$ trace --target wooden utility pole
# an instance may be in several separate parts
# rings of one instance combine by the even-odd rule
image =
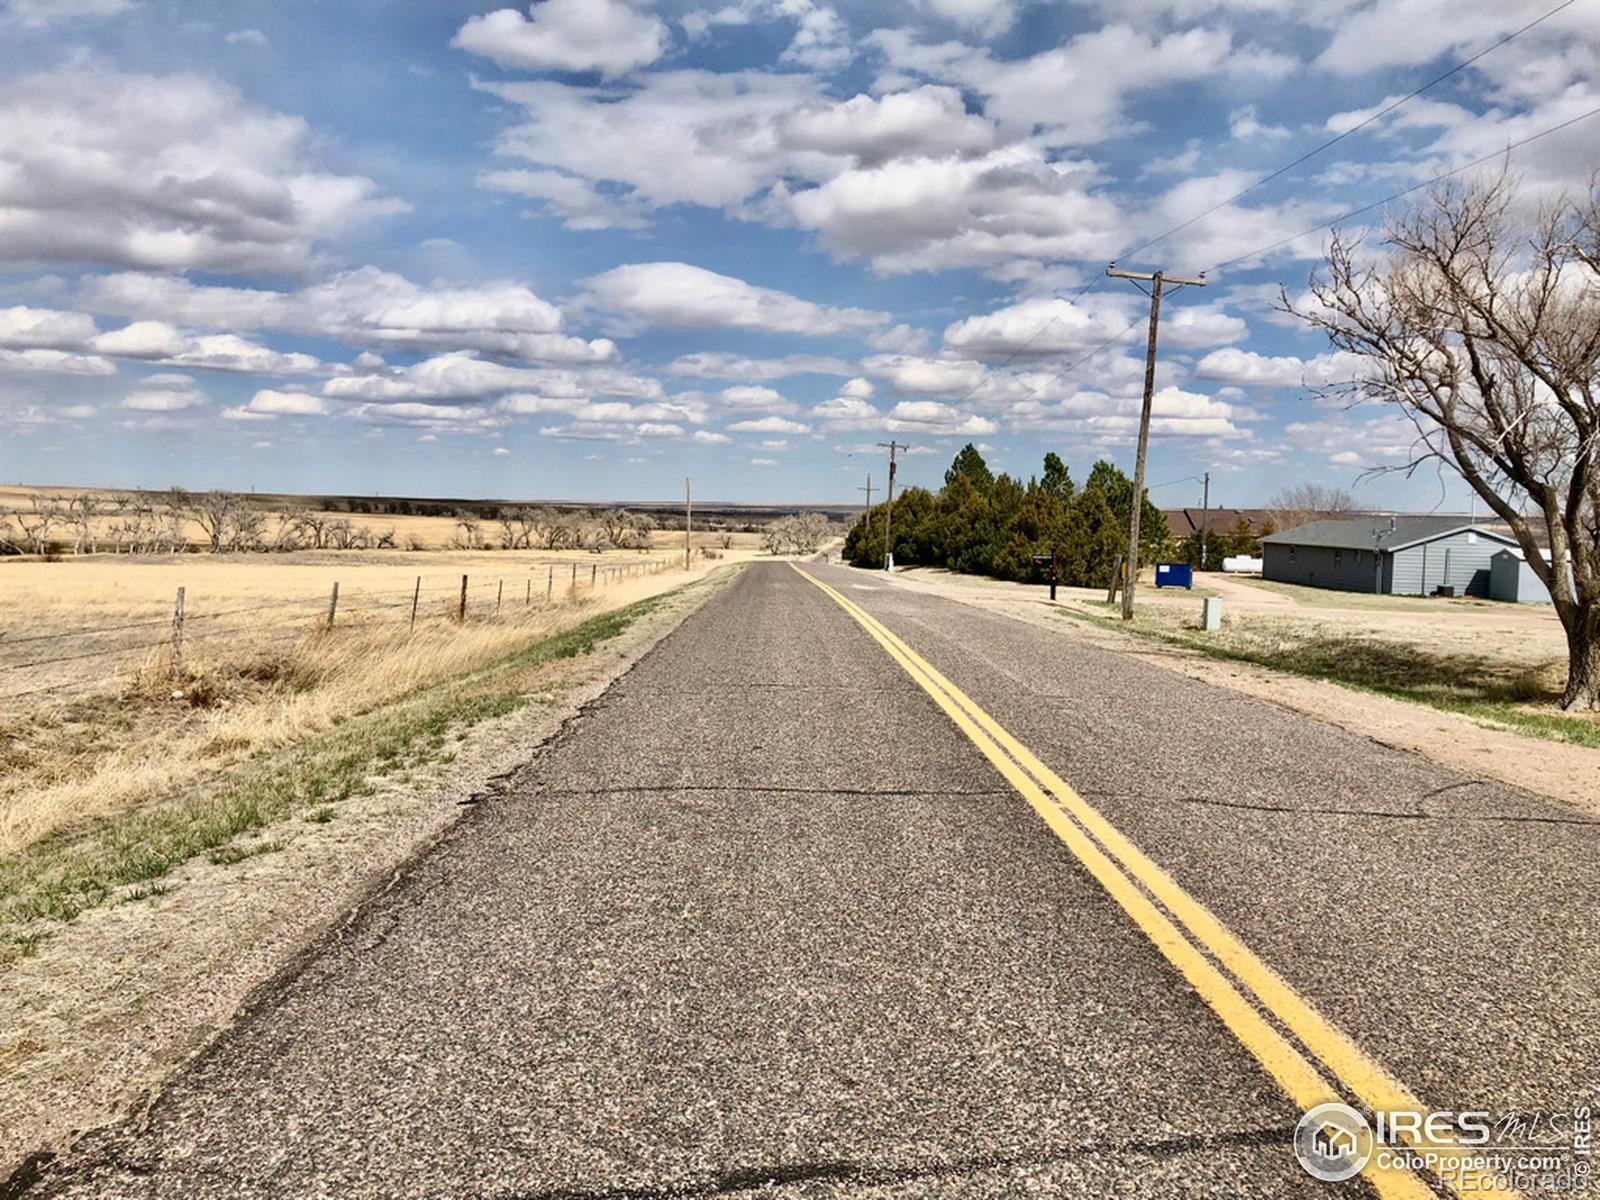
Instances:
[[[1206,567],[1206,551],[1208,535],[1209,515],[1209,470],[1203,475],[1203,511],[1200,544],[1200,560],[1199,569],[1203,571]]]
[[[1132,620],[1134,613],[1134,592],[1139,563],[1139,541],[1144,489],[1144,478],[1154,386],[1160,306],[1164,283],[1174,289],[1183,286],[1205,286],[1204,275],[1193,279],[1166,275],[1161,271],[1146,273],[1121,271],[1112,263],[1107,269],[1107,276],[1151,283],[1147,293],[1151,297],[1146,366],[1130,510],[1129,545],[1126,562],[1122,601],[1122,620]]]
[[[855,490],[861,490],[865,492],[866,498],[864,513],[870,513],[871,505],[871,497],[873,490],[870,473],[866,476],[866,483],[864,487],[859,487]]]
[[[909,449],[908,445],[892,440],[888,443],[876,443],[880,447],[889,449],[889,470],[886,497],[886,513],[884,543],[885,572],[892,572],[893,568],[891,529],[894,486],[897,468],[896,454],[900,450]]]
[[[691,529],[692,515],[691,482],[687,477],[685,483],[685,533],[684,570],[689,571],[691,562]]]

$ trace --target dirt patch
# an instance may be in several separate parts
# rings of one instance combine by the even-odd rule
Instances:
[[[1536,792],[1589,812],[1600,812],[1600,750],[1487,726],[1469,717],[1366,691],[1244,663],[1220,660],[1188,647],[1165,643],[1067,617],[1060,609],[1086,612],[1105,595],[1078,589],[1052,605],[1041,590],[928,571],[897,574],[895,585],[937,594],[1105,648],[1133,655],[1163,668],[1284,706],[1471,776],[1493,779]],[[1438,612],[1421,622],[1407,621],[1403,628],[1437,653],[1470,646],[1479,654],[1494,653],[1513,663],[1547,652],[1548,632],[1540,623],[1540,614],[1492,611],[1484,614],[1450,614],[1479,617],[1474,630],[1440,629]],[[1364,609],[1339,618],[1339,629],[1381,629],[1389,616]],[[1198,601],[1188,596],[1154,602],[1198,610]],[[1491,640],[1484,632],[1484,622],[1500,621],[1503,637]],[[1324,610],[1288,609],[1299,619],[1324,616]],[[1278,620],[1286,609],[1272,600],[1263,605]]]
[[[95,908],[60,926],[5,968],[0,989],[0,1179],[31,1153],[61,1149],[81,1132],[148,1104],[165,1078],[224,1029],[249,994],[395,874],[409,858],[447,832],[471,805],[527,765],[567,720],[626,671],[734,573],[729,570],[710,584],[672,595],[621,633],[580,656],[549,664],[534,685],[537,702],[465,729],[456,729],[425,764],[373,777],[371,791],[286,818],[228,846],[225,853],[195,859],[159,879],[124,891],[117,903]]]

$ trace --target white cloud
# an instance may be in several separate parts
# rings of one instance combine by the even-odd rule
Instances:
[[[247,28],[230,32],[224,36],[224,41],[229,44],[245,44],[257,47],[265,47],[268,43],[268,37],[258,29]]]
[[[468,19],[455,36],[451,45],[492,60],[503,67],[526,70],[597,71],[607,80],[655,61],[664,53],[668,40],[667,27],[656,17],[636,11],[618,0],[543,0],[530,6],[527,19],[516,9],[501,9]]]
[[[986,372],[982,364],[971,360],[943,359],[904,355],[876,355],[864,359],[861,365],[869,374],[888,379],[897,390],[904,392],[948,395],[968,392],[984,381]]]
[[[1197,376],[1204,379],[1245,386],[1319,387],[1353,378],[1360,365],[1357,356],[1339,353],[1325,353],[1306,360],[1292,355],[1268,356],[1230,346],[1207,354],[1195,366]]]
[[[732,439],[725,434],[707,430],[696,430],[692,435],[692,440],[697,443],[708,444],[725,444],[730,443]]]
[[[272,374],[314,373],[321,365],[318,359],[306,354],[277,352],[233,334],[190,335],[160,321],[138,321],[118,330],[102,333],[90,340],[89,346],[100,353],[112,356],[193,368]]]
[[[877,325],[886,320],[885,314],[856,308],[838,308],[815,304],[779,290],[755,286],[743,280],[680,262],[654,262],[622,265],[586,280],[585,303],[619,318],[625,329],[659,324],[687,328],[732,328],[822,336]]]
[[[77,354],[56,349],[34,348],[17,350],[0,348],[0,372],[49,375],[90,376],[105,376],[117,373],[115,365],[107,359],[99,356]]]
[[[95,336],[97,329],[92,317],[82,313],[17,306],[0,310],[0,347],[17,349],[38,348],[65,349],[81,349]]]
[[[480,399],[518,392],[531,393],[527,400],[545,402],[583,400],[603,396],[650,400],[660,398],[662,390],[658,381],[610,369],[571,370],[515,367],[479,359],[468,352],[434,356],[408,367],[329,379],[322,387],[327,397],[387,402],[417,400],[457,400]]]
[[[136,0],[11,0],[4,13],[28,28],[43,28],[63,21],[76,20],[97,20],[119,15],[136,7]]]
[[[853,369],[850,364],[834,357],[800,354],[793,354],[775,359],[760,359],[719,352],[697,352],[677,357],[664,368],[670,374],[708,379],[727,380],[731,379],[764,382],[807,373],[835,375],[850,375]]]
[[[871,381],[862,377],[853,377],[840,389],[841,395],[849,397],[862,398],[870,397],[873,393],[875,388]]]
[[[793,411],[796,406],[775,389],[758,385],[741,385],[723,389],[717,396],[723,407],[731,410],[780,413]]]
[[[322,415],[328,411],[325,401],[313,395],[265,389],[256,392],[246,407],[254,413],[277,415]]]
[[[173,270],[290,271],[307,265],[317,244],[361,221],[406,209],[400,201],[380,198],[371,179],[326,173],[312,161],[310,132],[303,120],[251,105],[229,86],[195,74],[160,76],[123,73],[102,64],[76,62],[60,69],[22,77],[0,88],[0,179],[5,181],[5,207],[0,210],[0,262],[23,264],[50,262],[98,263]]]
[[[192,378],[181,374],[160,374],[150,376],[136,384],[121,403],[123,407],[131,410],[151,412],[172,412],[198,407],[208,402],[205,394],[194,386]]]
[[[779,465],[777,460],[771,458],[761,457],[750,458],[750,463],[755,466],[770,467]]]
[[[778,416],[769,416],[764,418],[742,420],[731,423],[728,428],[735,432],[784,433],[804,433],[809,431],[808,425]]]
[[[917,0],[919,6],[954,24],[986,37],[994,37],[1009,30],[1017,18],[1017,0]]]
[[[292,292],[199,285],[181,277],[131,273],[97,277],[82,287],[83,302],[97,311],[164,320],[180,324],[244,329],[267,328],[337,338],[350,344],[415,351],[478,351],[506,358],[569,364],[604,363],[618,358],[617,346],[607,339],[585,340],[564,334],[561,310],[519,283],[498,280],[464,287],[424,287],[396,274],[370,266],[339,273],[320,283]]]
[[[494,457],[509,457],[511,453],[509,449],[503,446],[497,446],[491,452]]]
[[[927,86],[879,97],[859,95],[845,101],[810,105],[777,122],[776,135],[787,148],[850,158],[859,164],[872,165],[903,156],[979,155],[991,150],[995,141],[994,126],[980,117],[967,113],[959,90],[950,87]]]
[[[1229,115],[1229,132],[1231,137],[1236,140],[1258,139],[1271,141],[1284,139],[1291,136],[1289,130],[1281,126],[1264,124],[1258,118],[1256,106],[1252,104],[1235,108]]]
[[[648,227],[650,223],[637,200],[630,197],[613,197],[601,193],[587,180],[552,170],[522,170],[491,170],[478,175],[478,186],[544,201],[549,208],[564,218],[564,226],[570,229],[591,231],[616,228],[636,230]]]

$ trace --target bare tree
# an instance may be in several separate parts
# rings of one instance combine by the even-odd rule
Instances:
[[[393,549],[397,548],[396,532],[392,526],[382,531],[374,532],[369,531],[372,547],[379,549]]]
[[[829,522],[825,515],[818,513],[804,513],[789,519],[789,537],[797,553],[806,554],[815,553],[829,534]]]
[[[292,508],[276,512],[272,533],[264,540],[268,549],[278,552],[286,552],[299,549],[304,535],[303,512]]]
[[[198,524],[209,545],[210,552],[217,553],[228,547],[243,501],[231,492],[213,490],[187,496],[187,515]]]
[[[547,506],[541,506],[532,512],[532,537],[543,549],[552,550],[559,549],[571,543],[576,534],[576,524],[571,515]]]
[[[461,549],[476,549],[482,545],[481,521],[477,515],[468,510],[458,510],[454,515],[455,534],[454,539],[455,547]]]
[[[343,550],[352,548],[356,534],[348,517],[339,517],[328,522],[325,529],[326,544],[331,548]]]
[[[69,497],[66,503],[67,518],[75,532],[73,554],[93,553],[97,551],[98,545],[94,522],[105,506],[100,498],[93,493],[83,492]]]
[[[50,530],[66,517],[65,508],[59,500],[50,496],[36,495],[29,499],[30,508],[16,511],[15,517],[30,551],[42,555],[48,553],[51,547]]]
[[[1279,490],[1268,503],[1269,515],[1276,529],[1287,530],[1320,519],[1356,512],[1357,507],[1354,497],[1343,489],[1308,482]]]
[[[1456,470],[1511,530],[1532,569],[1547,586],[1568,639],[1569,671],[1561,707],[1600,709],[1600,286],[1600,195],[1593,184],[1581,202],[1565,196],[1524,218],[1516,181],[1504,171],[1495,178],[1437,187],[1420,206],[1390,223],[1385,241],[1390,253],[1375,261],[1346,239],[1334,237],[1325,267],[1311,279],[1313,301],[1298,315],[1326,333],[1335,348],[1361,357],[1362,370],[1344,390],[1355,397],[1394,404],[1411,419],[1418,435],[1406,471],[1434,458]]]
[[[406,535],[405,542],[405,547],[407,551],[418,552],[424,551],[428,548],[426,542],[418,535],[414,533]]]
[[[20,553],[22,548],[19,544],[20,536],[13,527],[11,517],[0,513],[0,555],[7,555]]]

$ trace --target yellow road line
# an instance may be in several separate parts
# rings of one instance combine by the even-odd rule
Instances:
[[[796,571],[843,607],[923,688],[1036,811],[1187,979],[1294,1101],[1304,1109],[1338,1096],[1310,1061],[1276,1031],[1143,893],[1148,892],[1335,1076],[1373,1111],[1427,1111],[1419,1100],[1326,1019],[1065,782],[893,632],[838,591],[795,566]],[[1451,1160],[1454,1174],[1475,1195],[1515,1195],[1494,1187],[1492,1176],[1475,1170],[1471,1151],[1449,1143],[1416,1142],[1414,1149],[1432,1151]],[[1410,1172],[1378,1169],[1374,1160],[1366,1173],[1382,1196],[1431,1196],[1431,1192]]]

